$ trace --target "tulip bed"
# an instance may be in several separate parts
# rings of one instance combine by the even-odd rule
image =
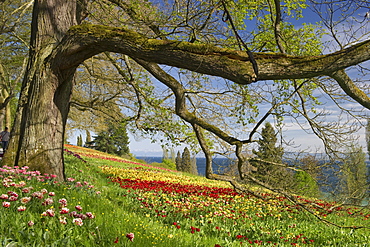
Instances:
[[[331,238],[323,240],[326,226],[322,223],[320,227],[310,230],[306,229],[320,223],[299,206],[288,201],[286,197],[262,192],[263,199],[257,198],[249,194],[238,194],[232,188],[224,187],[209,187],[202,182],[198,184],[194,181],[189,183],[188,179],[179,179],[178,175],[162,174],[156,171],[140,168],[118,168],[105,166],[101,168],[105,174],[113,174],[111,181],[118,184],[123,189],[122,196],[129,197],[136,209],[140,204],[140,212],[148,217],[160,219],[163,224],[172,225],[178,229],[188,230],[192,234],[199,235],[199,240],[204,236],[212,237],[220,241],[213,246],[228,246],[244,244],[280,246],[284,245],[293,246],[311,245],[320,246],[334,244]],[[317,200],[313,200],[297,197],[298,202],[305,205],[317,215],[326,219],[335,220],[337,224],[345,224],[351,222],[366,221],[370,215],[357,208],[351,208],[335,207],[333,211],[334,204]],[[343,220],[339,216],[348,216],[357,215]],[[368,240],[365,234],[365,239],[363,243]]]
[[[2,182],[0,189],[0,246],[7,246],[182,246],[291,246],[366,246],[370,241],[368,232],[370,212],[367,208],[344,207],[336,207],[334,202],[326,202],[320,200],[296,197],[298,203],[293,203],[283,196],[255,188],[262,198],[257,198],[249,194],[237,194],[228,183],[208,180],[202,177],[192,176],[171,170],[121,158],[84,148],[66,145],[66,168],[67,182],[57,184],[53,175],[30,171],[25,167],[3,167],[0,171]],[[318,217],[338,225],[334,226],[318,220]],[[308,208],[313,214],[308,213],[303,206]],[[337,226],[350,226],[343,229]]]

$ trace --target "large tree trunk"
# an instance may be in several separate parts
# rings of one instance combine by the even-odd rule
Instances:
[[[66,1],[52,0],[36,0],[34,5],[33,16],[31,31],[31,42],[30,57],[25,77],[23,81],[21,94],[17,111],[17,114],[11,134],[11,139],[9,148],[4,158],[7,164],[20,165],[27,165],[32,169],[38,170],[44,173],[54,174],[58,176],[58,180],[64,180],[63,152],[64,128],[69,108],[69,103],[73,80],[73,76],[75,69],[72,68],[62,73],[56,68],[52,66],[53,62],[50,58],[50,54],[60,41],[70,26],[77,24],[76,17],[76,1],[70,0]]]

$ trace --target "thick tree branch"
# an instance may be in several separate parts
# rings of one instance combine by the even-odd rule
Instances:
[[[363,106],[368,109],[370,109],[370,97],[366,94],[360,89],[359,89],[347,74],[344,70],[337,70],[339,71],[334,72],[330,75],[332,78],[336,80],[340,87],[343,89],[346,94]]]
[[[246,52],[217,47],[209,44],[196,44],[185,42],[164,40],[150,39],[136,32],[122,28],[113,28],[104,26],[84,24],[72,27],[66,36],[54,55],[60,57],[53,66],[62,70],[78,66],[79,63],[87,58],[104,51],[116,52],[147,61],[187,69],[199,73],[222,77],[240,84],[249,84],[253,82],[254,70],[249,57]],[[296,79],[309,78],[326,75],[331,75],[337,71],[353,66],[370,59],[370,40],[369,40],[331,54],[316,56],[290,56],[285,54],[269,53],[253,53],[259,68],[259,80]]]

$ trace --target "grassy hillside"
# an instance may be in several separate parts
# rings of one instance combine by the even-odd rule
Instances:
[[[205,246],[337,246],[366,246],[370,243],[369,230],[369,209],[333,207],[334,203],[304,198],[299,198],[301,205],[316,201],[316,207],[309,207],[317,216],[341,226],[352,226],[348,228],[342,228],[326,224],[296,205],[281,196],[262,191],[263,199],[257,198],[247,194],[238,194],[226,183],[184,174],[171,170],[131,161],[85,148],[66,145],[66,167],[67,183],[55,183],[54,175],[28,171],[28,167],[1,167],[0,174],[3,183],[0,187],[0,246],[170,246],[184,247]]]

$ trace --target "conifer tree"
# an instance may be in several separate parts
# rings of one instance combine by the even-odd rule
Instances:
[[[268,161],[276,163],[282,163],[283,150],[281,146],[276,146],[277,140],[278,142],[277,135],[273,127],[270,122],[266,122],[264,127],[263,127],[261,132],[261,136],[257,142],[258,146],[258,150],[251,150],[258,160],[259,161],[252,161],[251,164],[257,168],[257,177],[263,181],[273,183],[272,181],[276,180],[280,180],[282,179],[273,179],[278,177],[280,173],[284,173],[284,170],[272,164],[268,163]]]
[[[191,155],[189,149],[186,147],[185,146],[182,156],[182,171],[185,172],[191,173]]]
[[[82,146],[83,144],[82,137],[81,133],[78,137],[77,135],[77,146]]]
[[[92,140],[91,138],[91,135],[89,130],[86,130],[86,135],[85,146],[88,147],[89,146],[89,142],[90,144]]]
[[[175,164],[176,162],[176,168],[178,171],[182,171],[182,159],[180,151],[178,151],[177,154]]]

